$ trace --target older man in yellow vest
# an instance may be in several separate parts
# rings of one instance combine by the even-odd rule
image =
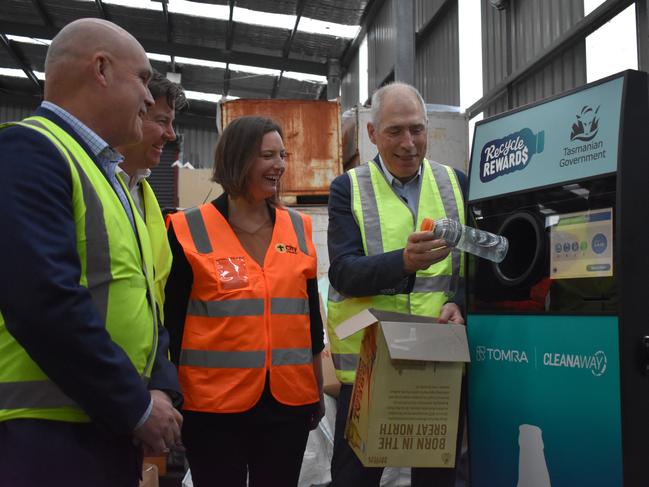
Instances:
[[[123,155],[125,159],[119,164],[118,172],[127,186],[136,207],[145,222],[152,245],[154,264],[155,297],[160,318],[163,319],[164,301],[164,289],[171,266],[172,259],[164,222],[158,202],[154,193],[146,178],[151,174],[151,169],[159,164],[165,143],[177,140],[173,125],[175,114],[186,106],[187,102],[184,92],[181,86],[169,80],[155,70],[148,86],[155,103],[147,112],[143,120],[142,129],[143,136],[140,142],[126,146],[118,147],[117,151]]]
[[[153,260],[147,228],[115,171],[122,157],[114,148],[141,140],[143,117],[154,102],[147,86],[153,70],[138,40],[116,25],[101,19],[80,19],[64,27],[53,39],[46,56],[44,101],[31,118],[0,125],[0,193],[5,211],[0,223],[0,269],[0,484],[14,487],[91,485],[97,487],[122,486],[137,487],[141,473],[142,446],[150,452],[163,452],[179,442],[182,418],[172,404],[171,395],[181,397],[176,375],[167,359],[165,329],[159,326],[155,310]]]
[[[341,341],[334,330],[340,323],[363,309],[370,308],[435,317],[441,322],[464,323],[458,302],[463,270],[461,253],[446,247],[442,240],[434,240],[429,232],[419,232],[423,218],[437,219],[447,217],[464,222],[464,208],[462,186],[465,176],[449,167],[425,159],[427,144],[427,114],[423,99],[414,87],[401,83],[393,83],[376,91],[372,98],[372,118],[368,125],[369,139],[377,146],[378,154],[374,160],[353,169],[335,179],[330,187],[328,245],[330,258],[328,312],[327,327],[336,374],[342,385],[338,401],[332,469],[332,487],[378,487],[382,468],[364,468],[344,438],[345,421],[354,380],[362,336],[362,331]],[[455,479],[455,469],[413,469],[412,483],[414,487],[452,487]]]

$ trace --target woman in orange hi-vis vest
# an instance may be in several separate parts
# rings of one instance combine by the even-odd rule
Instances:
[[[278,196],[279,183],[285,169],[286,157],[281,127],[269,119],[247,116],[235,120],[223,131],[216,148],[213,180],[221,185],[225,193],[210,203],[168,216],[169,237],[174,259],[166,290],[165,316],[171,339],[172,358],[178,365],[181,386],[185,399],[183,408],[184,420],[182,433],[194,486],[296,487],[309,430],[316,427],[323,414],[322,379],[320,353],[324,346],[316,279],[316,253],[312,241],[311,218],[281,205]]]

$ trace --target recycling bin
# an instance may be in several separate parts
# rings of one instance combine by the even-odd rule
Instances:
[[[467,256],[467,329],[471,354],[468,411],[471,479],[473,487],[514,486],[591,487],[646,486],[649,454],[649,383],[646,351],[649,344],[649,233],[646,222],[649,192],[649,165],[645,149],[649,131],[649,114],[647,73],[626,71],[579,88],[476,123],[470,166],[467,211],[469,224],[509,238],[509,254],[500,264]]]

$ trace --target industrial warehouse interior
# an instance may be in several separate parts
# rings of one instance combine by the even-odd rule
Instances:
[[[6,208],[0,300],[0,487],[49,485],[355,487],[645,486],[649,396],[649,324],[646,319],[644,198],[649,177],[644,150],[649,114],[649,0],[0,0],[0,193]]]

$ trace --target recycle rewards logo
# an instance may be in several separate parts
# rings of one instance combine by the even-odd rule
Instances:
[[[590,141],[597,135],[599,127],[599,117],[598,112],[601,105],[594,109],[589,106],[583,106],[580,113],[576,115],[576,121],[572,126],[570,137],[571,141],[577,140],[582,141]]]
[[[508,135],[502,138],[489,141],[482,147],[480,162],[480,178],[482,182],[489,182],[503,175],[526,168],[533,155],[543,152],[544,146],[544,130],[534,134],[528,127],[516,132]]]

